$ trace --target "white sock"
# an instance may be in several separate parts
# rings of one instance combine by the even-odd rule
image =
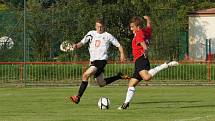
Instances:
[[[152,77],[160,71],[169,67],[168,66],[165,62],[164,64],[158,66],[154,68],[149,70],[148,73],[151,74]]]
[[[126,98],[124,103],[130,102],[132,98],[135,93],[135,88],[133,87],[129,87],[127,91],[127,93]]]

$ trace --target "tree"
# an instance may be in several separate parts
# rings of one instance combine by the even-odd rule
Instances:
[[[215,6],[214,2],[202,0],[189,1],[183,0],[115,0],[111,1],[103,0],[74,0],[70,1],[62,0],[44,0],[43,2],[34,0],[28,0],[27,19],[27,30],[30,38],[29,40],[33,44],[32,49],[33,51],[31,56],[35,58],[37,57],[41,58],[66,57],[70,58],[73,57],[81,57],[77,59],[81,59],[84,60],[88,58],[88,54],[80,54],[86,52],[87,48],[83,48],[77,52],[67,54],[59,52],[59,45],[63,40],[68,40],[74,43],[80,41],[88,31],[94,29],[95,20],[97,17],[101,17],[105,19],[107,24],[107,31],[113,34],[126,48],[128,56],[131,57],[131,42],[132,36],[129,27],[129,21],[131,17],[136,15],[141,16],[148,15],[152,18],[153,34],[152,42],[150,54],[155,59],[161,59],[178,58],[183,49],[181,41],[180,33],[188,31],[188,18],[187,14],[192,11],[213,7]],[[110,49],[111,58],[114,59],[119,56],[115,52],[117,51]]]
[[[23,10],[24,6],[24,0],[0,0],[1,3],[5,4],[9,7],[13,9],[16,9]],[[27,1],[29,0],[25,0]]]

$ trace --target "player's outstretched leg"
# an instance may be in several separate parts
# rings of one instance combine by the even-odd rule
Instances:
[[[176,61],[169,61],[171,62],[167,63],[168,67],[174,67],[179,65],[180,64]]]
[[[128,79],[132,78],[128,76],[129,75],[123,74],[120,72],[115,76],[114,76],[107,78],[103,79],[106,81],[106,85],[110,84],[117,80],[122,79]]]
[[[128,80],[132,78],[128,75],[126,74],[124,74],[120,72],[120,73],[117,74],[120,75],[121,79],[123,79]]]
[[[149,73],[152,77],[156,75],[156,74],[162,70],[166,69],[170,67],[174,67],[179,65],[180,64],[176,61],[172,61],[168,62],[165,62],[165,63],[158,66],[152,69],[151,69],[148,71]]]

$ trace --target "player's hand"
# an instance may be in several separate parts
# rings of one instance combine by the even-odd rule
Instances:
[[[145,58],[149,57],[148,56],[148,50],[144,50],[146,51],[141,55],[144,55]]]
[[[124,55],[123,55],[121,56],[120,57],[120,62],[123,63],[127,60],[126,59]]]
[[[151,18],[148,16],[143,16],[144,19],[149,20]]]
[[[77,44],[73,44],[72,47],[73,49],[77,49]]]

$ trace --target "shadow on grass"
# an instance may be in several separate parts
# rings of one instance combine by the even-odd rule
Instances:
[[[142,104],[140,105],[145,104],[159,104],[166,103],[170,103],[174,104],[174,102],[177,106],[178,103],[191,103],[202,102],[200,101],[158,101],[154,102],[137,102],[132,104],[138,104],[136,105]],[[202,108],[200,107],[205,108],[210,107],[212,107],[210,108],[215,107],[215,105],[191,105],[189,106],[190,105],[186,106],[178,107],[179,108]],[[165,106],[163,107],[155,107],[158,108],[169,108],[172,106]]]
[[[135,102],[137,103],[134,102],[133,104],[153,104],[166,103],[190,103],[201,102],[199,101],[155,101],[157,102],[153,101],[155,102]]]
[[[198,105],[194,106],[184,106],[179,108],[199,108],[204,107],[202,108],[207,107],[215,107],[215,105]]]

